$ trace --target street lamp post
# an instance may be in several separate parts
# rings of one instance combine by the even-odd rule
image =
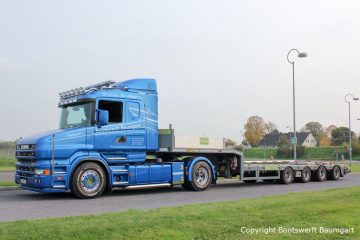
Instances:
[[[296,160],[296,149],[297,141],[296,136],[296,119],[295,102],[295,79],[294,66],[295,62],[294,61],[290,61],[289,57],[290,53],[294,51],[297,53],[297,57],[302,58],[303,58],[307,57],[307,53],[303,52],[300,52],[296,49],[291,49],[288,53],[287,55],[287,59],[290,64],[292,64],[292,68],[293,88],[293,129],[294,133],[293,138],[296,139],[296,141],[294,144],[294,160]]]
[[[285,127],[288,129],[289,129],[289,153],[290,157],[289,155],[290,158],[288,159],[291,159],[291,131],[292,131],[290,126]]]
[[[352,142],[351,125],[351,100],[356,101],[357,101],[360,99],[351,94],[346,94],[344,98],[346,103],[348,103],[348,107],[349,113],[348,111],[349,129],[349,154],[350,166],[352,163]],[[349,100],[348,97],[351,97]]]
[[[241,146],[244,139],[243,135],[243,131],[240,131],[240,144]]]

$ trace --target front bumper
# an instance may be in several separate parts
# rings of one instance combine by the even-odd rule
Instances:
[[[32,172],[30,175],[30,173],[26,175],[23,171],[16,170],[15,180],[16,184],[18,184],[20,188],[39,192],[66,192],[68,191],[68,187],[66,185],[66,178],[67,180],[66,172],[62,173],[58,173],[52,176],[53,175],[37,175]],[[51,181],[51,176],[53,179],[53,181]]]
[[[19,185],[20,189],[28,190],[42,193],[57,193],[70,192],[64,189],[45,188],[40,188],[42,189],[37,188],[33,188],[23,185]]]

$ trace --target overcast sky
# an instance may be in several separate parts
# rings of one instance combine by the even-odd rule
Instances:
[[[111,79],[120,81],[133,78],[148,77],[157,78],[159,94],[159,114],[160,128],[172,123],[177,135],[208,135],[239,140],[241,131],[247,118],[256,114],[275,123],[281,131],[287,131],[286,126],[292,125],[292,78],[291,66],[285,58],[291,47],[308,52],[309,58],[295,60],[297,107],[297,129],[310,121],[318,121],[324,125],[334,124],[340,126],[348,126],[347,104],[343,101],[345,94],[352,93],[360,97],[360,69],[359,65],[360,49],[360,1],[298,1],[182,0],[50,1],[0,1],[0,103],[1,109],[0,140],[9,140],[58,127],[59,111],[57,107],[58,92]],[[360,101],[352,105],[353,130],[360,133]]]

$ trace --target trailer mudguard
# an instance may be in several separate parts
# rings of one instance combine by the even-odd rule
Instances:
[[[200,156],[196,157],[192,157],[186,158],[184,163],[185,169],[185,175],[184,180],[187,181],[192,181],[192,173],[193,167],[197,162],[202,161],[206,162],[210,167],[212,171],[212,183],[216,183],[216,172],[215,167],[208,158]]]

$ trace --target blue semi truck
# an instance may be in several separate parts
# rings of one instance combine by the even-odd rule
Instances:
[[[158,98],[157,85],[155,79],[134,79],[120,82],[108,81],[82,88],[73,89],[59,94],[60,99],[58,105],[61,110],[59,129],[19,139],[16,146],[16,172],[15,181],[23,189],[46,193],[59,192],[71,192],[80,198],[95,198],[112,189],[121,188],[125,189],[136,188],[182,185],[185,189],[199,191],[207,189],[210,184],[216,184],[217,178],[238,176],[240,181],[244,182],[269,181],[277,181],[288,184],[296,180],[306,183],[312,180],[323,181],[327,179],[337,180],[348,172],[346,165],[340,162],[277,161],[266,161],[244,162],[242,153],[237,150],[193,148],[176,148],[174,129],[158,129]]]

